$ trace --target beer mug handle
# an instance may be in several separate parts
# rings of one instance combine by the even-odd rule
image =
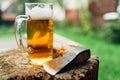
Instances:
[[[24,52],[25,52],[25,49],[22,41],[21,30],[21,26],[22,22],[30,19],[28,15],[20,15],[16,17],[15,22],[15,36],[18,47]]]

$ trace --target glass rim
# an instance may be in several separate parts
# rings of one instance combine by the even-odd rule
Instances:
[[[29,3],[31,2],[26,2],[25,5],[26,5],[30,4],[28,5],[32,4],[30,5],[37,4],[42,4],[49,5],[53,5],[53,3],[45,2],[47,3],[43,2],[45,3],[31,3],[33,2]]]

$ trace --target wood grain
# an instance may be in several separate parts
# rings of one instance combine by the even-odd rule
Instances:
[[[0,53],[0,80],[97,80],[98,76],[98,70],[99,62],[97,57],[96,56],[92,56],[88,61],[81,64],[79,64],[79,65],[67,70],[66,71],[61,73],[54,76],[49,75],[47,72],[45,72],[42,66],[34,65],[33,65],[29,63],[30,61],[28,57],[28,54],[27,53],[23,53],[18,49],[14,49],[12,50]]]

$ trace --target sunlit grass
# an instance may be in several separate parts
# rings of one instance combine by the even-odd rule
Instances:
[[[14,37],[14,28],[11,24],[11,26],[5,25],[0,25],[0,39],[3,38],[9,38]]]
[[[109,42],[104,39],[104,35],[102,34],[105,34],[101,32],[100,34],[100,32],[96,33],[95,31],[95,33],[91,33],[87,35],[84,35],[80,33],[78,29],[80,28],[76,27],[78,28],[70,28],[66,27],[68,28],[55,28],[55,32],[62,35],[67,37],[73,40],[78,42],[83,45],[85,46],[83,47],[89,48],[91,50],[91,54],[94,55],[98,56],[99,58],[100,63],[99,64],[99,80],[119,80],[120,78],[119,79],[120,71],[120,63],[119,65],[120,61],[120,44],[116,44],[112,43]],[[76,29],[76,31],[73,30]]]

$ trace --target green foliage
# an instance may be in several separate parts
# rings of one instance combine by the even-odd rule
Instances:
[[[64,5],[62,0],[57,0],[57,1],[61,7],[65,7],[65,5]]]
[[[92,28],[92,26],[90,20],[91,15],[90,15],[89,11],[83,8],[81,8],[80,11],[81,26],[83,28],[81,28],[84,34],[85,33],[86,34],[90,32]]]
[[[55,26],[58,27],[70,28],[70,29],[74,27],[76,27],[78,32],[83,34],[88,35],[90,33],[91,33],[93,28],[91,23],[90,20],[91,15],[90,14],[87,10],[81,8],[79,11],[80,11],[80,15],[79,13],[80,17],[80,22],[75,24],[70,23],[67,19],[62,20],[64,21],[55,22]]]
[[[106,34],[107,40],[108,40],[115,43],[120,43],[120,20],[117,20],[109,22],[109,24],[107,26],[106,30]]]

